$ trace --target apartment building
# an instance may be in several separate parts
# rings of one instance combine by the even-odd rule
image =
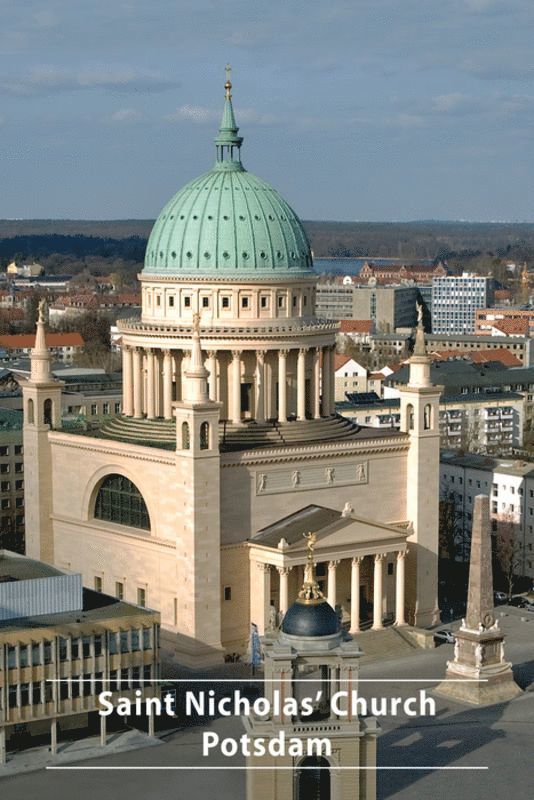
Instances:
[[[434,277],[432,281],[432,329],[435,334],[473,334],[475,330],[475,313],[477,308],[485,308],[493,304],[493,279],[472,273],[464,273],[458,276],[442,276]]]
[[[361,285],[339,281],[321,281],[317,282],[316,297],[316,311],[318,316],[337,320],[371,320],[376,331],[394,331],[398,328],[413,328],[417,320],[416,304],[419,297],[418,286],[375,286]]]
[[[23,416],[22,411],[0,407],[0,548],[6,548],[22,553],[24,549],[25,516],[24,487],[23,434]]]
[[[484,457],[472,454],[461,455],[443,450],[441,455],[440,472],[440,491],[442,499],[453,500],[458,513],[458,530],[459,558],[466,561],[469,555],[474,497],[479,493],[490,496],[490,511],[493,529],[497,532],[500,524],[512,525],[518,548],[518,573],[534,579],[534,463],[518,460]]]

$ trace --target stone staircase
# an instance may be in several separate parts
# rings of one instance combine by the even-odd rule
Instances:
[[[372,661],[387,660],[392,660],[405,655],[413,654],[413,651],[418,649],[416,645],[402,635],[401,631],[391,626],[378,631],[368,630],[356,635],[355,638],[364,654],[360,660],[361,663],[367,663]]]
[[[219,428],[220,447],[222,451],[236,451],[251,448],[281,446],[352,439],[360,429],[349,420],[337,415],[329,418],[281,423],[276,421],[263,423],[245,422],[237,424],[226,421],[221,422]],[[105,423],[97,433],[100,437],[174,450],[176,441],[175,421],[159,419],[149,420],[117,416]]]

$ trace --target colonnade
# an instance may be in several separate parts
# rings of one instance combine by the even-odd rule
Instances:
[[[266,350],[207,350],[205,363],[208,374],[209,399],[224,402],[227,418],[234,423],[240,423],[245,416],[260,423],[273,419],[285,421],[290,417],[298,420],[315,419],[332,415],[335,409],[334,346]],[[134,347],[123,345],[122,351],[123,367],[123,415],[138,418],[157,418],[172,419],[172,401],[181,399],[182,376],[187,367],[189,351]],[[251,406],[243,410],[242,383],[251,388]],[[297,391],[290,395],[290,376]],[[250,381],[243,381],[244,375],[249,377]],[[254,360],[252,369],[250,353]]]
[[[373,613],[372,630],[381,630],[384,626],[385,605],[384,600],[384,562],[388,553],[382,552],[367,556],[356,555],[351,558],[350,605],[350,624],[349,633],[354,634],[360,632],[361,621],[360,592],[362,563],[366,557],[373,560]],[[405,568],[406,550],[396,551],[394,625],[399,626],[405,625]],[[263,607],[264,629],[269,625],[271,598],[271,572],[275,567],[263,562],[256,562],[262,574],[262,581],[256,586],[263,598]],[[279,577],[279,613],[282,618],[291,604],[289,593],[289,578],[293,566],[276,567]],[[335,609],[339,599],[337,572],[341,560],[328,560],[327,565],[327,601]]]

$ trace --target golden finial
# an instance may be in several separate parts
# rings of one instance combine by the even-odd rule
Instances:
[[[315,574],[314,549],[317,539],[317,534],[310,532],[303,535],[307,542],[307,562],[304,569],[304,579],[302,588],[298,594],[298,601],[305,604],[316,604],[324,601],[324,596],[319,587]]]
[[[225,88],[226,94],[226,99],[231,99],[232,95],[231,94],[232,85],[231,80],[231,67],[228,63],[225,68],[226,76]]]

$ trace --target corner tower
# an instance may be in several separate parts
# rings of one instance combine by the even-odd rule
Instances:
[[[413,533],[408,539],[409,545],[406,582],[407,590],[407,608],[410,622],[417,626],[426,627],[439,622],[439,612],[436,592],[438,583],[439,499],[439,462],[440,446],[439,423],[439,400],[442,388],[432,384],[430,374],[431,361],[427,355],[422,318],[422,307],[418,304],[418,322],[414,351],[410,361],[409,383],[400,391],[401,407],[401,430],[409,435],[410,441],[407,468],[407,483],[406,494],[407,518],[412,523]]]
[[[40,300],[35,343],[30,355],[31,366],[30,379],[22,386],[24,420],[23,435],[25,478],[25,503],[26,555],[52,564],[54,559],[53,536],[51,519],[53,490],[52,477],[51,451],[48,436],[50,429],[61,427],[61,394],[64,383],[54,379],[51,370],[51,355],[46,343],[45,328],[46,303]]]
[[[177,520],[179,527],[177,534],[177,578],[184,591],[185,602],[179,610],[180,624],[177,645],[181,663],[191,666],[211,666],[222,662],[220,583],[220,461],[218,428],[221,404],[210,400],[208,394],[208,372],[203,365],[199,329],[199,314],[194,316],[191,354],[189,364],[185,372],[183,400],[174,404],[174,414],[176,421],[176,448],[177,490],[183,497],[181,517]]]

